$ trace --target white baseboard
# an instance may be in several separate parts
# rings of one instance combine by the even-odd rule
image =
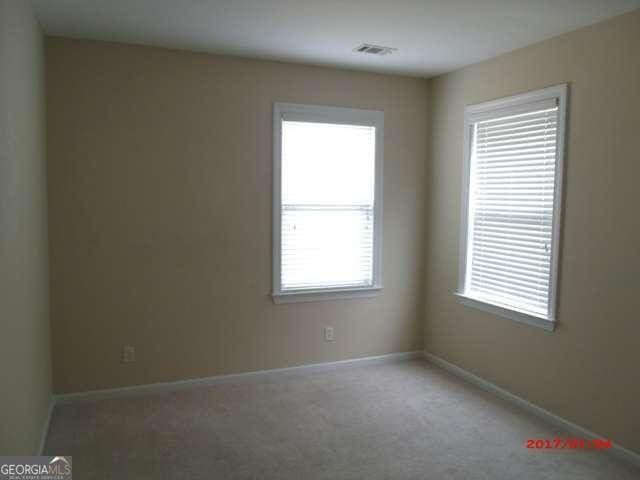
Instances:
[[[254,371],[183,380],[131,386],[127,387],[55,395],[55,404],[65,404],[99,400],[104,399],[141,395],[160,392],[167,392],[215,384],[260,378],[294,372],[326,370],[341,367],[395,362],[417,358],[423,358],[423,351],[411,351],[336,361],[302,365],[275,369]]]
[[[43,455],[44,450],[48,434],[50,427],[51,419],[53,411],[55,404],[55,397],[52,395],[49,402],[47,414],[42,430],[37,455]]]
[[[598,438],[607,438],[571,422],[508,391],[473,374],[464,369],[428,352],[424,352],[424,358],[428,361],[457,376],[513,404],[546,421],[563,429],[579,438],[591,439]],[[634,464],[640,467],[640,454],[634,452],[614,443],[613,447],[605,451],[621,459]]]

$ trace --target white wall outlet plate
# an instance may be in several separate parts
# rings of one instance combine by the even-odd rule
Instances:
[[[333,327],[324,327],[323,330],[323,337],[325,342],[330,342],[334,341],[334,331]]]
[[[136,356],[135,347],[133,346],[123,346],[122,355],[122,361],[125,363],[135,362],[136,360]]]

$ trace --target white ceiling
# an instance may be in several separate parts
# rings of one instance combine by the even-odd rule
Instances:
[[[39,20],[47,34],[70,37],[98,39],[269,59],[423,76],[431,76],[456,69],[640,7],[640,0],[33,0]],[[382,57],[352,52],[355,47],[365,42],[398,48],[398,52]]]

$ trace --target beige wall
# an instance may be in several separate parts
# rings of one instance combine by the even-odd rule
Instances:
[[[52,308],[55,392],[71,392],[270,368],[421,349],[424,233],[427,140],[428,85],[425,80],[225,57],[119,44],[51,38],[47,40],[48,140],[52,267]],[[378,109],[385,111],[383,293],[377,298],[274,306],[271,299],[271,238],[272,104],[275,100]],[[138,360],[134,365],[120,363],[121,346],[136,345]],[[335,326],[336,343],[323,343],[320,332],[324,325]]]
[[[438,78],[433,83],[433,155],[430,173],[430,214],[428,226],[426,325],[425,334],[427,350],[593,431],[609,437],[640,453],[640,383],[637,376],[640,363],[640,225],[639,204],[640,154],[638,149],[640,134],[640,10]],[[457,281],[463,129],[463,110],[465,105],[569,81],[570,85],[568,144],[559,300],[558,329],[551,333],[461,306],[453,296]]]
[[[23,455],[36,454],[49,408],[51,388],[48,303],[48,273],[44,138],[44,113],[42,35],[31,10],[30,3],[20,0],[0,0],[0,383],[0,455],[19,454]]]

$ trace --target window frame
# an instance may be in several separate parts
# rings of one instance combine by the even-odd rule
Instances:
[[[568,83],[545,88],[485,102],[466,106],[464,114],[464,143],[462,179],[461,221],[459,251],[458,289],[454,293],[462,304],[502,317],[550,331],[554,331],[557,320],[557,298],[561,240],[562,209],[567,122]],[[558,127],[557,136],[551,250],[548,309],[547,317],[469,296],[465,291],[466,284],[468,247],[470,231],[469,210],[469,196],[473,134],[474,125],[480,121],[516,113],[527,109],[530,104],[556,99],[558,107]]]
[[[383,174],[384,130],[384,111],[278,102],[273,103],[273,160],[272,249],[272,298],[275,304],[373,297],[377,296],[382,289],[382,252]],[[282,120],[291,120],[307,122],[365,126],[372,126],[376,128],[375,141],[375,166],[374,193],[373,272],[372,285],[363,287],[350,287],[292,290],[283,291],[281,285],[281,221],[282,217],[281,198],[281,182]]]

